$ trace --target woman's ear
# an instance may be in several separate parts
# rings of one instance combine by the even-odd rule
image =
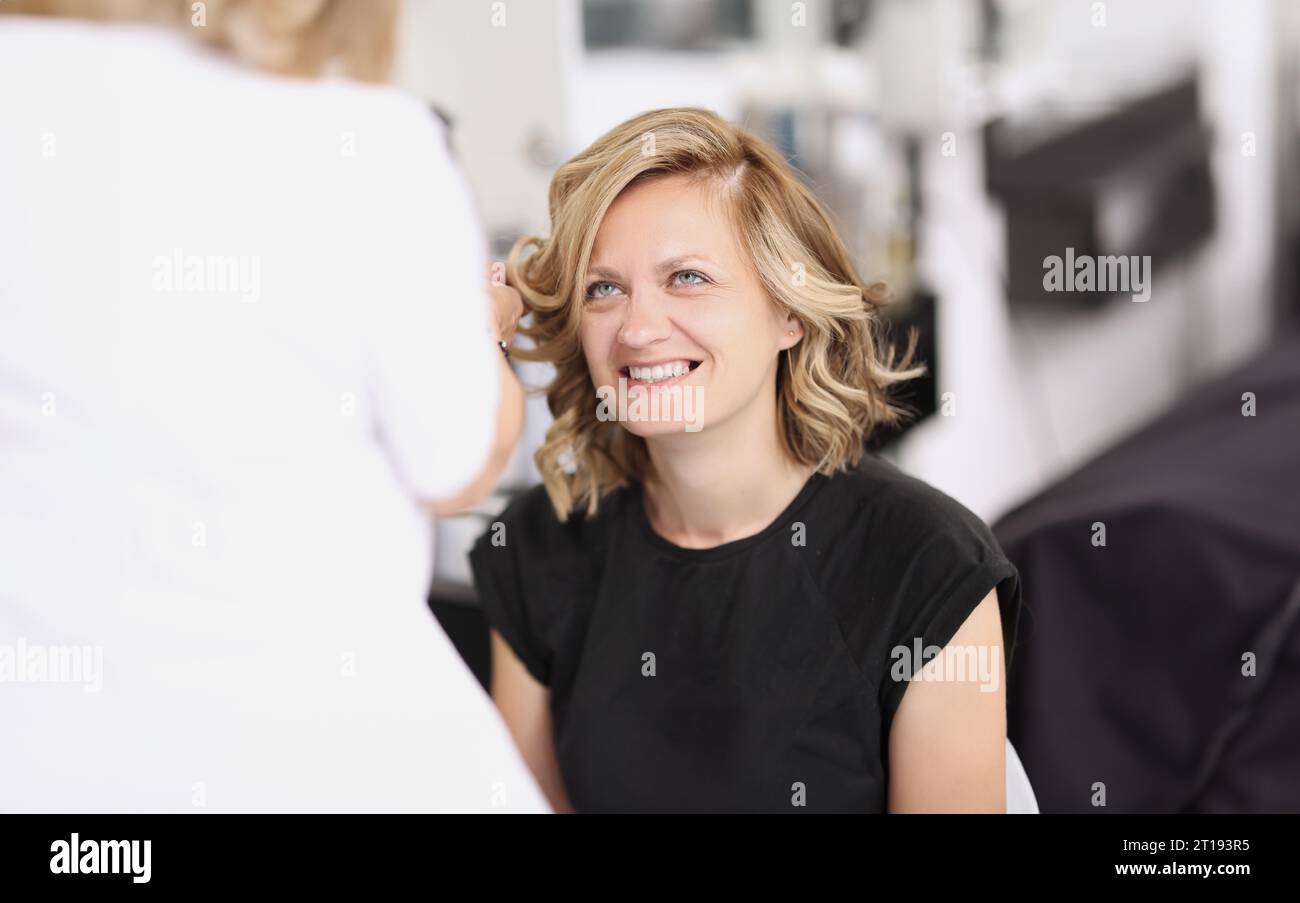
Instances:
[[[785,350],[794,346],[801,340],[804,334],[803,324],[794,314],[786,314],[781,323],[781,332],[778,344],[778,350]]]

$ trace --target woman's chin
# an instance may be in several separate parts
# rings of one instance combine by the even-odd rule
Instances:
[[[625,421],[620,424],[629,433],[645,439],[653,439],[676,435],[691,434],[698,432],[694,425],[684,422],[656,421]]]

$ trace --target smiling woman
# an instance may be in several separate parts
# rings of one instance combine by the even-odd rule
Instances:
[[[559,517],[565,518],[575,502],[593,514],[604,493],[641,475],[647,463],[645,444],[623,430],[591,418],[591,382],[608,383],[616,370],[671,360],[674,354],[653,341],[655,308],[638,304],[633,339],[613,361],[601,351],[593,364],[591,343],[611,339],[608,329],[579,325],[592,321],[609,326],[632,296],[645,297],[648,284],[665,303],[704,302],[703,315],[721,329],[714,314],[725,311],[749,335],[735,337],[742,353],[767,355],[769,348],[754,333],[762,327],[780,334],[775,387],[785,402],[775,407],[787,452],[800,464],[829,474],[857,456],[868,429],[897,421],[904,413],[888,400],[888,386],[921,375],[923,367],[908,369],[912,347],[897,366],[891,356],[878,357],[876,308],[888,300],[884,286],[863,284],[821,205],[771,146],[703,109],[653,111],[621,124],[559,170],[551,185],[552,238],[522,240],[509,261],[511,278],[533,310],[531,325],[523,330],[538,346],[518,356],[554,362],[558,373],[547,394],[557,422],[536,458]],[[675,355],[701,365],[691,379],[708,378],[711,418],[724,412],[719,396],[732,384],[711,378],[707,353]],[[635,235],[634,254],[621,257],[610,236]],[[727,297],[752,305],[743,310],[717,303]],[[572,454],[580,460],[575,473],[563,465]]]
[[[518,745],[558,811],[1002,811],[1005,804],[1005,686],[993,680],[1014,637],[1020,598],[1018,577],[984,524],[955,500],[862,451],[867,433],[904,415],[890,400],[890,387],[921,373],[907,352],[899,364],[877,335],[882,289],[863,284],[820,204],[771,146],[705,110],[649,112],[612,130],[558,171],[551,188],[552,236],[521,241],[510,261],[510,277],[532,308],[530,357],[556,365],[547,395],[555,421],[536,457],[544,483],[513,503],[470,554],[482,603],[493,630],[492,692]],[[615,384],[640,397],[689,392],[708,402],[701,430],[669,418],[609,417],[608,389]],[[940,667],[947,661],[983,661],[984,670]],[[895,664],[915,647],[930,659]]]

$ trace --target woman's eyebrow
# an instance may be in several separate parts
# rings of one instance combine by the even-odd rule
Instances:
[[[661,274],[670,273],[692,264],[704,264],[714,266],[720,266],[709,258],[696,254],[677,255],[656,265],[656,271]],[[601,279],[617,281],[622,278],[618,271],[604,266],[592,266],[587,269],[586,279]]]
[[[657,270],[661,273],[667,273],[675,271],[684,267],[691,263],[702,264],[717,266],[715,262],[704,256],[695,254],[688,254],[674,257],[662,262],[657,266]]]
[[[588,267],[586,278],[590,279],[594,278],[611,280],[615,281],[620,278],[619,274],[614,270],[600,266]]]

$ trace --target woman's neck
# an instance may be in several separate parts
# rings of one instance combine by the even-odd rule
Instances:
[[[647,445],[653,469],[645,483],[646,512],[656,532],[683,548],[709,548],[756,534],[772,523],[800,492],[815,469],[790,460],[779,437],[774,410],[756,424],[738,416],[712,429],[688,435],[675,435],[649,440]]]

